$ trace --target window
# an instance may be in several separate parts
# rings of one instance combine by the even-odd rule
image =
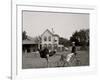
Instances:
[[[44,44],[44,48],[48,47],[47,46],[47,44]]]
[[[57,49],[57,44],[54,44],[54,49]]]
[[[49,49],[52,49],[52,45],[50,43],[48,46]]]
[[[45,41],[47,41],[47,37],[45,35],[44,40]]]
[[[48,40],[51,41],[51,36],[49,36]]]
[[[57,41],[54,37],[54,42],[58,42]]]
[[[57,42],[57,40],[54,41]]]

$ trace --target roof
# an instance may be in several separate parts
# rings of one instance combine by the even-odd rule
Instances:
[[[22,44],[39,44],[33,40],[24,40],[23,39]]]
[[[55,34],[53,35],[59,37],[59,35]]]
[[[58,47],[64,47],[64,45],[58,45]]]
[[[49,30],[47,28],[41,35],[41,36],[47,31],[52,35],[54,34]]]
[[[53,34],[50,30],[46,29],[42,34],[41,37],[47,30],[51,35],[59,37],[59,35],[55,34]]]

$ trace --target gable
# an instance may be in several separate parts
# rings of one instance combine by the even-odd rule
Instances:
[[[41,36],[42,38],[42,36],[46,36],[47,35],[48,36],[49,35],[53,36],[53,32],[52,34],[48,29],[46,30],[45,31]]]

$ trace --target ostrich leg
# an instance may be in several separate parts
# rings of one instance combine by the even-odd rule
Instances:
[[[45,55],[48,57],[46,57],[47,63],[47,67],[49,67],[49,54]]]

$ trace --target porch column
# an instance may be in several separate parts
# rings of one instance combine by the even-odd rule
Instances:
[[[31,54],[33,50],[32,46],[33,47],[31,44],[30,48],[30,52]]]
[[[27,54],[27,49],[25,49],[25,54]]]

